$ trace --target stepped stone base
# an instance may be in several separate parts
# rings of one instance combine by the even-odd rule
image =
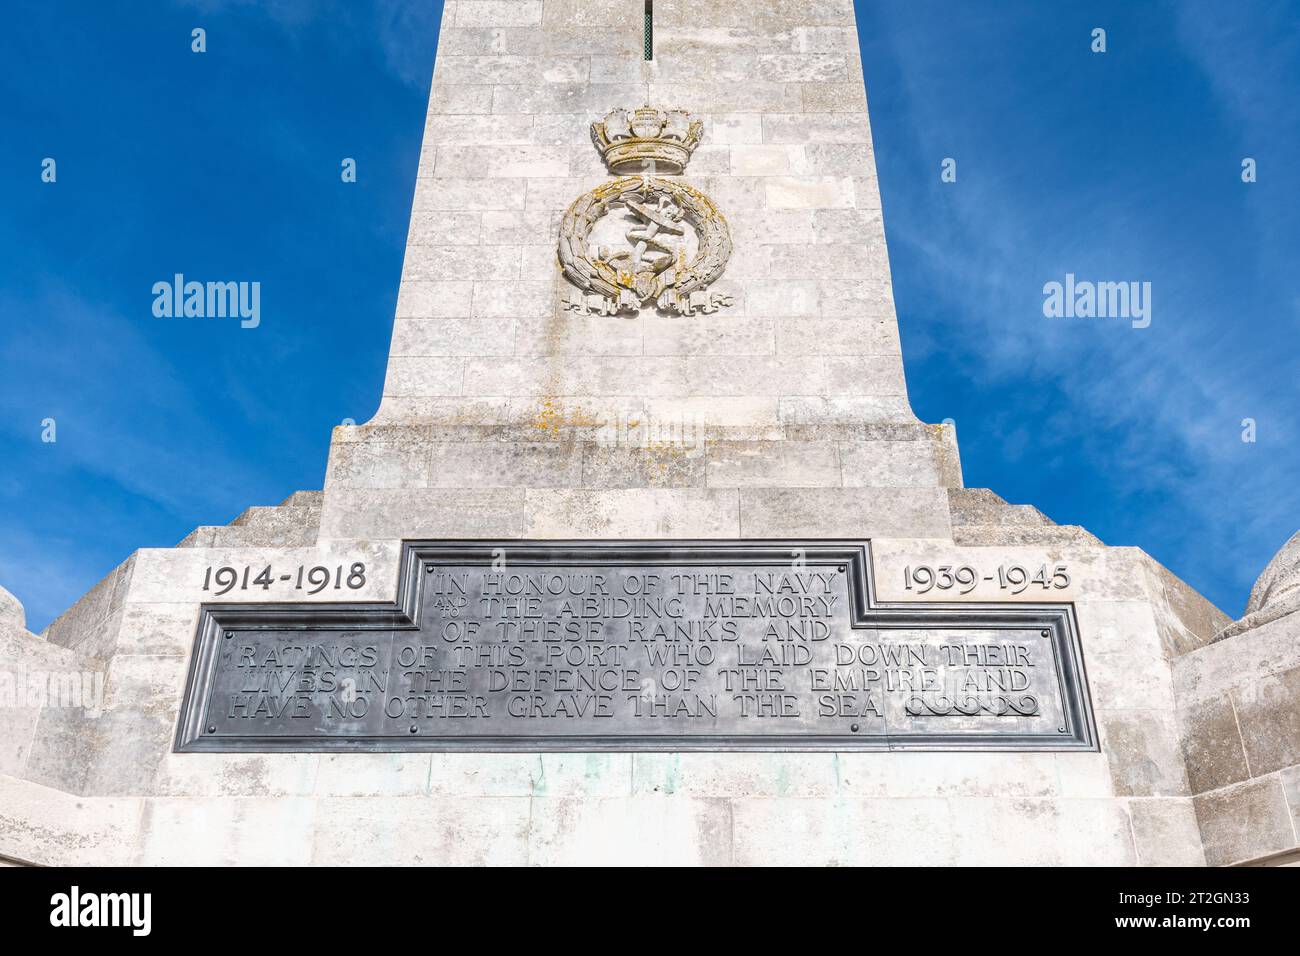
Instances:
[[[103,713],[91,716],[50,706],[9,713],[0,760],[0,857],[32,863],[629,863],[1203,864],[1273,858],[1289,849],[1284,826],[1295,789],[1284,746],[1250,748],[1251,765],[1227,756],[1207,765],[1199,755],[1224,737],[1201,701],[1238,699],[1251,678],[1228,664],[1244,651],[1210,643],[1227,619],[1138,549],[1106,547],[1080,529],[1056,526],[1033,507],[1008,505],[988,490],[943,486],[936,471],[930,488],[774,487],[739,483],[738,477],[762,477],[764,457],[748,443],[700,450],[701,469],[665,488],[637,477],[633,487],[582,488],[580,478],[602,449],[537,442],[539,453],[579,455],[571,487],[363,487],[389,466],[357,470],[354,441],[336,441],[325,493],[297,493],[275,508],[251,508],[227,528],[200,529],[177,548],[139,551],[39,637],[13,628],[0,640],[0,659],[11,667],[104,674]],[[371,571],[358,600],[392,601],[397,587],[400,528],[413,537],[757,538],[824,535],[872,538],[877,587],[883,600],[925,600],[903,590],[903,564],[1068,565],[1072,585],[1054,599],[1074,602],[1101,742],[1100,753],[173,754],[171,747],[199,610],[204,569],[213,565],[329,565],[363,559]],[[482,482],[492,468],[431,443],[427,461],[456,461],[464,483]],[[226,600],[262,600],[261,594],[233,593]],[[644,462],[617,474],[645,475]],[[725,473],[731,486],[709,484]]]
[[[1137,548],[1117,547],[963,482],[953,428],[917,422],[908,404],[852,0],[664,0],[654,5],[653,57],[644,57],[644,6],[624,0],[447,0],[444,10],[382,403],[372,423],[335,429],[322,487],[196,530],[175,548],[138,550],[39,636],[26,631],[20,611],[0,600],[0,674],[75,683],[90,699],[69,707],[61,690],[0,709],[0,863],[461,864],[465,863],[1190,865],[1286,861],[1295,849],[1299,736],[1293,615],[1226,638],[1228,618]],[[745,540],[831,538],[870,541],[872,590],[881,602],[1069,605],[1099,749],[959,752],[173,753],[203,603],[395,603],[403,539]],[[582,315],[575,256],[644,263],[634,244],[613,258],[561,231],[566,210],[612,178],[593,140],[592,121],[640,105],[692,113],[702,137],[686,168],[644,187],[680,196],[682,184],[710,198],[726,221],[731,246],[721,273],[720,219],[713,216],[709,296],[731,301],[715,314],[665,315],[652,300],[636,314]],[[361,587],[312,595],[292,584],[303,568],[365,566]],[[913,569],[975,568],[971,588],[917,587]],[[207,586],[216,568],[248,569],[250,582],[219,593]],[[1291,593],[1282,574],[1267,592]]]

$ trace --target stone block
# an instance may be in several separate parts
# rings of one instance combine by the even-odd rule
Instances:
[[[395,355],[390,358],[384,384],[384,395],[397,397],[408,396],[455,396],[461,394],[461,380],[466,363],[464,358],[445,357],[436,364],[428,361],[428,357],[419,356],[413,357]]]
[[[845,487],[929,487],[942,485],[936,460],[936,449],[932,443],[923,441],[852,441],[839,443],[839,451],[843,472],[842,479]]]
[[[419,319],[468,318],[471,312],[473,285],[472,281],[430,281],[409,279],[401,282],[395,315],[398,319],[409,318]]]
[[[429,469],[429,488],[530,488],[575,487],[582,485],[582,447],[576,443],[564,441],[546,442],[494,442],[436,443],[431,446]]]
[[[142,820],[142,844],[135,864],[149,866],[203,865],[208,866],[301,866],[311,862],[313,823],[316,801],[306,798],[196,798],[157,798],[146,800]]]
[[[531,801],[531,823],[528,835],[528,862],[543,866],[583,865],[620,866],[728,865],[732,863],[732,803],[719,799],[673,798],[651,795],[612,800],[536,798]]]
[[[790,114],[800,108],[798,88],[791,84],[766,80],[751,79],[744,83],[720,81],[690,82],[650,82],[649,87],[650,101],[657,103],[673,103],[675,108],[701,113],[748,112]]]
[[[1055,759],[1061,796],[1069,798],[1112,798],[1115,792],[1109,761],[1105,753],[1057,753]]]
[[[543,0],[456,0],[454,23],[455,27],[516,27],[539,24],[542,20]]]
[[[749,209],[740,210],[728,218],[733,241],[736,245],[783,244],[809,244],[818,240],[813,223],[814,209]],[[785,284],[769,281],[763,283],[764,290],[779,303],[787,297],[780,294]],[[791,314],[778,311],[757,311],[756,315],[776,315]],[[794,314],[817,314],[815,308],[816,294],[812,296],[814,311]],[[747,293],[754,284],[748,281],[744,286]],[[808,283],[815,294],[815,283]],[[784,151],[788,147],[775,147]],[[744,175],[761,175],[753,172]]]
[[[586,119],[587,125],[606,115],[611,108],[646,102],[647,85],[634,78],[608,77],[593,77],[592,82],[501,85],[493,87],[492,112],[499,114],[525,113],[540,117],[546,114],[575,114]],[[563,170],[538,175],[564,176],[568,172],[567,167]],[[596,156],[588,138],[586,153]]]
[[[430,791],[434,796],[533,797],[559,798],[564,797],[598,798],[626,796],[631,793],[632,755],[615,753],[480,754],[450,753],[434,755],[430,775]]]
[[[893,866],[904,865],[945,866],[954,863],[952,803],[942,799],[840,799],[830,802],[795,799],[740,799],[733,801],[734,863],[743,866]]]
[[[628,395],[649,397],[690,395],[693,389],[685,377],[685,358],[665,356],[629,358],[616,356],[574,356],[559,362],[556,357],[503,360],[469,359],[466,366],[463,388],[465,394],[497,396],[604,395]]]
[[[1200,833],[1192,801],[1173,798],[1131,799],[1128,804],[1138,865],[1145,866],[1191,867],[1205,865],[1205,856],[1201,846]]]
[[[812,214],[815,231],[819,242],[832,243],[849,243],[869,241],[875,244],[883,244],[884,239],[882,215],[881,210],[873,208],[827,208],[814,210]],[[830,149],[839,147],[822,147],[822,149]]]
[[[759,55],[757,65],[758,75],[785,82],[820,83],[847,80],[850,75],[846,57],[841,53],[820,53],[802,52],[795,54],[777,54]],[[863,99],[863,111],[866,106]]]
[[[754,440],[774,440],[781,437],[777,400],[758,396],[703,396],[683,398],[670,397],[646,399],[644,406],[645,416],[651,432],[666,436],[669,441],[681,441],[694,446],[709,439]]]
[[[880,274],[886,265],[883,244],[821,243],[810,247],[790,246],[773,246],[771,253],[771,278],[832,279],[844,275],[867,274]],[[852,205],[852,195],[833,194],[836,187],[830,184],[833,179],[803,180],[811,184],[802,199],[792,196],[786,201],[779,201],[769,190],[769,202],[775,206],[785,205],[812,207],[831,204]],[[787,186],[792,181],[785,177],[768,177],[769,186],[779,183]],[[802,190],[804,186],[794,185],[793,189]]]
[[[60,791],[0,774],[0,855],[28,863],[46,866],[122,866],[131,863],[141,814],[141,801],[137,799],[92,799],[72,797]]]
[[[733,175],[754,176],[787,175],[794,172],[799,172],[802,164],[802,146],[761,145],[734,145],[729,147],[730,171]],[[760,236],[767,241],[782,234],[773,230],[768,230],[765,235],[760,231]]]
[[[643,351],[643,338],[647,320],[636,318],[563,315],[549,314],[543,317],[531,318],[519,322],[519,331],[515,343],[516,354],[520,356],[577,355],[640,356]]]
[[[633,792],[640,795],[684,796],[693,798],[782,797],[824,798],[834,795],[838,789],[836,755],[825,753],[689,753],[639,753],[633,755],[632,772]]]
[[[1193,798],[1207,865],[1220,866],[1252,861],[1294,848],[1297,844],[1296,834],[1281,782],[1277,776],[1270,776],[1199,795]]]
[[[317,797],[372,797],[427,796],[430,790],[430,775],[434,755],[415,753],[337,753],[317,755],[318,764],[311,790]]]
[[[438,114],[488,114],[492,112],[493,94],[493,86],[462,86],[438,85],[431,88],[428,112]],[[457,31],[464,36],[472,31]],[[462,52],[478,52],[466,50]]]
[[[1171,711],[1152,710],[1109,711],[1101,709],[1106,699],[1096,697],[1094,689],[1094,698],[1098,704],[1097,719],[1102,748],[1109,758],[1115,793],[1119,796],[1189,796],[1189,790],[1175,721]]]
[[[806,114],[823,113],[850,114],[860,116],[865,115],[867,108],[865,89],[861,80],[856,79],[840,82],[811,82],[799,84],[802,111]]]
[[[520,187],[506,189],[499,180],[468,178],[437,178],[418,190],[415,203],[422,213],[447,211],[454,212],[524,209],[527,191],[521,184],[531,184],[537,180],[520,180]],[[515,117],[447,117],[447,119],[515,119]],[[459,137],[448,135],[451,142],[461,142]],[[447,279],[462,279],[471,277],[452,275]],[[531,137],[531,117],[525,117],[529,120],[528,133]]]
[[[835,444],[827,442],[712,442],[707,449],[707,482],[710,487],[762,488],[839,487],[841,483],[840,462]]]
[[[462,362],[428,362],[423,359],[513,354],[516,326],[512,319],[494,318],[465,319],[395,319],[386,387],[389,394],[460,395]],[[412,358],[422,359],[416,362],[403,361]]]
[[[533,280],[516,282],[474,282],[474,293],[473,316],[477,319],[549,319],[555,309],[555,282]],[[524,328],[524,325],[511,325],[510,328]],[[513,345],[514,337],[504,337]]]
[[[569,167],[569,149],[563,146],[530,145],[494,146],[464,145],[443,145],[438,148],[433,175],[442,178],[484,178],[517,179],[539,176],[567,176]],[[520,188],[514,183],[503,183],[501,188]]]
[[[426,119],[424,137],[424,150],[446,144],[460,144],[479,141],[507,145],[525,145],[533,143],[533,117],[528,114],[486,115],[451,115],[430,113]],[[448,191],[449,181],[441,180],[432,188],[423,189],[424,198],[438,204],[437,208],[456,210],[468,208],[521,208],[521,205],[464,206],[457,199],[483,202],[486,188],[481,194],[462,184],[458,193]]]
[[[914,537],[950,537],[950,529],[944,498],[941,489],[867,489],[845,488],[805,489],[771,489],[747,488],[741,490],[741,531],[743,537],[795,537],[804,536],[849,537],[907,536]]]
[[[839,791],[859,797],[921,798],[936,797],[946,798],[999,797],[1005,798],[1052,797],[1060,796],[1057,766],[1052,755],[1013,753],[844,752],[836,755],[836,773]]]
[[[192,650],[199,609],[195,603],[129,604],[125,605],[118,637],[117,653],[166,657],[186,657]]]
[[[584,57],[494,55],[490,56],[440,56],[435,59],[433,84],[480,84],[537,85],[556,83],[581,83],[588,79],[589,59]]]
[[[846,424],[851,425],[896,422],[910,422],[915,420],[904,396],[882,395],[828,397],[820,396],[789,396],[781,399],[780,412],[782,422],[789,426]]]
[[[1250,776],[1236,715],[1228,694],[1217,697],[1201,699],[1181,711],[1182,744],[1191,793],[1198,794],[1243,781]]]
[[[165,753],[159,764],[154,793],[159,796],[182,797],[309,797],[318,787],[318,769],[328,756],[317,754],[216,754],[212,753],[194,754]],[[364,785],[362,778],[354,778],[353,786]]]
[[[749,33],[760,35],[787,30],[797,26],[811,26],[838,25],[850,27],[854,24],[852,0],[766,0],[758,6],[722,0],[658,0],[655,6],[656,23],[660,21],[667,27],[690,28],[731,27]]]
[[[819,355],[853,357],[868,354],[900,355],[894,322],[884,319],[858,318],[850,319],[824,318],[795,322],[779,323],[776,328],[777,353],[783,355]],[[846,375],[851,373],[851,365],[843,364],[835,367]],[[828,374],[832,368],[827,365]],[[825,298],[821,302],[825,307]]]
[[[1169,665],[1165,660],[1143,653],[1140,647],[1134,653],[1091,653],[1088,658],[1088,675],[1094,697],[1109,709],[1153,710],[1174,711],[1174,700]]]
[[[1236,688],[1231,695],[1251,775],[1258,776],[1300,763],[1300,667],[1295,667]]]
[[[737,536],[739,524],[739,504],[735,489],[674,489],[531,490],[526,493],[529,518],[526,535],[539,538],[721,538]]]
[[[636,4],[629,4],[616,0],[546,0],[543,21],[549,32],[558,29],[577,29],[590,43],[593,36],[605,37],[628,31],[635,31],[639,41],[642,11]]]
[[[684,444],[656,443],[644,447],[626,444],[593,444],[584,447],[582,484],[586,487],[599,488],[703,487],[705,480],[705,457],[703,449]]]
[[[531,245],[552,243],[558,233],[561,214],[558,210],[544,209],[492,211],[482,213],[480,242],[484,245]]]
[[[846,177],[824,176],[794,176],[774,175],[768,177],[765,183],[767,206],[773,209],[803,209],[852,208],[856,203],[853,179]],[[861,247],[844,246],[845,253],[852,259],[860,256]],[[786,261],[796,250],[790,250],[786,257],[773,257],[779,269]],[[803,275],[809,274],[805,265]],[[827,275],[838,274],[831,270]]]
[[[773,144],[871,144],[869,125],[865,114],[847,113],[802,113],[794,110],[783,112],[767,107],[762,118],[763,142]],[[800,95],[797,86],[793,94]]]
[[[322,516],[322,537],[349,539],[365,538],[512,537],[522,536],[527,525],[522,491],[518,489],[442,489],[435,497],[420,489],[338,489],[328,498]]]
[[[357,489],[413,488],[428,488],[430,481],[430,446],[426,444],[375,443],[353,444],[336,449],[331,458],[329,478],[331,491],[341,487]]]
[[[759,144],[763,143],[761,114],[756,112],[724,112],[705,117],[705,141],[720,144]]]
[[[646,356],[665,355],[726,355],[730,356],[771,355],[775,350],[775,328],[770,320],[742,320],[729,316],[697,316],[693,317],[657,317],[643,326],[643,349]]]
[[[463,280],[518,280],[520,276],[520,250],[515,247],[492,247],[486,250],[476,246],[453,245],[449,246],[409,246],[403,268],[403,279],[444,281]]]

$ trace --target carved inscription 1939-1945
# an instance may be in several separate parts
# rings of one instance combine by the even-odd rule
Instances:
[[[182,751],[367,749],[371,750],[1094,749],[1096,742],[1069,605],[884,605],[872,597],[869,546],[864,542],[406,542],[396,605],[205,605],[176,745]]]

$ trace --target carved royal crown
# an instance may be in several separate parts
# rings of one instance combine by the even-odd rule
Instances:
[[[616,109],[591,127],[594,141],[603,154],[610,169],[614,171],[643,171],[645,162],[653,162],[659,171],[670,173],[683,171],[703,133],[703,122],[692,119],[687,112],[680,110],[662,110],[646,106],[635,110]]]

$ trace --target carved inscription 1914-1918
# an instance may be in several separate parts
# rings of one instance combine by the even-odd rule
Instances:
[[[176,743],[178,751],[377,750],[1096,749],[1073,614],[1068,605],[880,604],[873,599],[869,544],[843,541],[719,542],[406,542],[397,604],[205,605]]]

